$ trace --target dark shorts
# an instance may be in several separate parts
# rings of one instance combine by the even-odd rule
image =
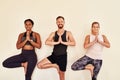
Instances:
[[[54,64],[55,63],[59,66],[60,70],[65,72],[66,71],[67,61],[67,54],[57,56],[52,54],[53,55],[48,56],[47,58],[50,62]]]

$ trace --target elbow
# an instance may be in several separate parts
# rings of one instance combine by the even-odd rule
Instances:
[[[47,41],[46,43],[45,41],[45,45],[48,45]]]
[[[106,47],[109,48],[110,48],[110,44]]]
[[[16,44],[16,48],[19,49],[22,47],[18,44]]]
[[[76,42],[72,42],[68,43],[68,45],[72,46],[76,46]]]
[[[18,46],[15,47],[18,49],[20,49],[20,47]]]
[[[49,42],[47,41],[46,40],[45,45],[49,45]]]
[[[84,45],[84,48],[87,49],[87,47],[88,46]]]
[[[38,47],[39,50],[41,47],[41,43]]]
[[[75,43],[74,41],[73,46],[76,46],[76,42]]]

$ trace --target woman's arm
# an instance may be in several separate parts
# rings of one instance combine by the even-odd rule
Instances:
[[[24,40],[22,43],[21,40],[24,33],[23,33],[19,34],[19,35],[16,45],[17,49],[19,49],[23,47],[27,41],[28,40]]]
[[[94,41],[92,42],[90,42],[90,35],[88,35],[85,37],[84,46],[85,49],[90,47],[96,43],[97,41],[97,35]]]
[[[106,36],[105,35],[101,35],[103,36],[103,42],[98,41],[98,43],[99,43],[104,46],[108,48],[110,48],[110,44]]]
[[[35,42],[32,40],[30,40],[30,43],[35,47],[39,49],[40,49],[42,44],[40,35],[38,34],[40,33],[35,33],[36,38],[36,42]]]

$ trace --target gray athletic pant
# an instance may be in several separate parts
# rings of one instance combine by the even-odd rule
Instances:
[[[76,61],[76,62],[73,63],[71,67],[72,70],[84,70],[86,65],[91,64],[94,66],[93,75],[92,80],[97,80],[97,76],[99,72],[102,65],[102,60],[94,59],[91,58],[85,55],[86,56],[84,56]]]

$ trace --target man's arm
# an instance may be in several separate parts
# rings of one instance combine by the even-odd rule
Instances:
[[[76,44],[76,43],[72,34],[70,31],[67,32],[68,36],[68,41],[67,42],[63,42],[61,38],[61,42],[60,40],[61,44],[72,46],[75,46]]]
[[[60,41],[56,42],[54,42],[53,37],[54,39],[55,32],[52,32],[49,36],[45,42],[46,45],[50,45],[51,46],[56,45],[60,43]]]

